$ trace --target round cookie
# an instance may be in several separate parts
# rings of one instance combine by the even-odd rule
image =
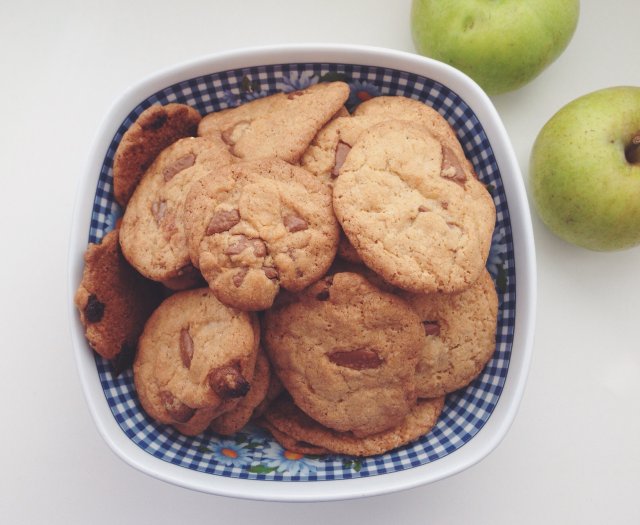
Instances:
[[[283,446],[291,445],[295,447],[296,442],[301,442],[305,446],[314,446],[334,453],[365,457],[382,454],[398,447],[408,444],[426,434],[435,426],[444,406],[444,397],[429,399],[420,399],[398,425],[379,433],[363,437],[358,437],[349,432],[340,432],[327,428],[311,418],[296,406],[290,398],[283,396],[274,402],[264,417],[268,425],[276,430],[273,434],[277,441],[284,434]]]
[[[484,270],[477,281],[464,291],[453,294],[426,294],[422,295],[402,294],[420,317],[425,327],[422,348],[416,371],[418,397],[437,397],[464,387],[479,375],[495,351],[498,304],[498,299],[494,284],[488,271]]]
[[[113,164],[114,195],[117,202],[122,206],[126,206],[138,183],[147,169],[162,150],[179,139],[188,136],[195,136],[201,116],[195,109],[183,104],[171,103],[163,106],[154,105],[143,111],[136,120],[124,134],[115,152]]]
[[[209,429],[221,435],[233,435],[244,427],[252,417],[256,408],[264,401],[268,391],[271,372],[268,360],[262,351],[259,351],[257,358],[255,371],[251,383],[251,387],[247,395],[241,399],[235,408],[215,418],[209,425]]]
[[[263,339],[274,370],[299,407],[310,416],[329,428],[362,436],[380,432],[399,424],[415,405],[415,369],[422,339],[423,327],[414,311],[402,299],[379,290],[363,277],[354,273],[338,273],[321,280],[300,293],[295,301],[266,312],[263,324]]]
[[[171,289],[183,289],[198,283],[199,274],[192,266],[187,246],[182,218],[184,202],[191,183],[199,177],[203,176],[216,168],[235,161],[222,142],[200,137],[188,137],[177,141],[163,150],[146,172],[130,200],[122,219],[120,242],[125,256],[138,271],[150,279],[163,282]]]
[[[363,132],[349,153],[333,186],[334,211],[345,233],[365,264],[394,286],[417,293],[452,292],[466,288],[476,280],[484,267],[490,247],[496,214],[494,203],[486,188],[458,162],[449,145],[441,143],[422,126],[404,121],[388,121],[374,126]]]
[[[185,202],[185,224],[191,260],[198,267],[218,298],[226,304],[247,310],[262,310],[270,307],[281,286],[292,291],[300,290],[323,276],[333,260],[337,249],[339,230],[332,208],[330,189],[318,181],[304,169],[276,159],[236,163],[222,168],[212,176],[201,178],[194,182]]]
[[[75,294],[74,301],[80,315],[80,320],[85,329],[85,334],[89,344],[98,354],[107,359],[115,359],[116,371],[131,364],[139,336],[147,319],[162,299],[161,288],[155,283],[147,280],[134,270],[122,255],[119,244],[119,232],[117,228],[105,235],[100,244],[90,244],[84,255],[84,267],[82,279]]]
[[[147,414],[161,423],[170,424],[183,433],[193,435],[204,431],[215,417],[234,408],[250,390],[257,359],[259,339],[259,326],[255,315],[230,308],[219,302],[208,288],[178,292],[164,300],[147,321],[138,343],[138,351],[134,364],[134,380],[139,399]]]
[[[316,134],[336,113],[343,111],[344,105],[349,95],[349,86],[344,82],[316,83],[304,89],[288,93],[280,93],[247,102],[240,106],[208,114],[201,121],[197,131],[200,136],[213,136],[222,137],[234,155],[246,160],[276,157],[291,163],[296,163]]]

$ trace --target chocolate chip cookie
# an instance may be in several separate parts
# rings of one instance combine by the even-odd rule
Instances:
[[[344,105],[349,95],[349,86],[343,82],[317,83],[304,89],[288,93],[279,93],[248,102],[239,107],[227,109],[206,115],[199,124],[198,131],[199,136],[221,136],[228,145],[233,154],[243,159],[250,160],[275,157],[296,164],[318,130],[339,111],[344,111]]]
[[[417,379],[417,391],[419,397],[437,397],[464,387],[479,375],[495,351],[498,304],[498,299],[494,284],[488,271],[484,270],[477,281],[464,291],[453,294],[443,294],[439,293],[422,295],[402,294],[420,317],[424,326],[424,336],[416,373]]]
[[[496,215],[494,203],[486,189],[458,160],[449,144],[441,142],[423,126],[403,121],[386,121],[364,131],[349,152],[333,187],[334,211],[345,233],[365,264],[394,286],[418,293],[451,292],[463,289],[475,282],[484,267],[489,251]]]
[[[164,300],[150,317],[139,340],[138,351],[134,364],[134,381],[140,401],[146,413],[161,423],[170,424],[184,434],[193,435],[204,431],[215,417],[236,407],[241,399],[247,395],[251,387],[257,359],[259,340],[259,326],[255,315],[230,308],[219,302],[208,288],[178,292]]]
[[[198,125],[202,117],[195,109],[183,104],[171,103],[166,105],[153,105],[141,113],[137,119],[124,134],[115,152],[113,166],[114,196],[117,202],[123,206],[127,204],[141,178],[160,152],[180,138],[196,135]]]
[[[294,291],[301,290],[324,275],[334,258],[338,242],[338,227],[332,208],[330,189],[302,168],[277,159],[266,159],[233,164],[217,170],[213,176],[203,177],[194,182],[185,202],[185,224],[191,260],[198,267],[218,298],[226,304],[247,310],[262,310],[270,307],[280,287]]]
[[[120,232],[116,229],[108,233],[99,244],[90,244],[85,252],[83,276],[74,298],[89,345],[100,355],[109,360],[115,359],[119,369],[119,357],[125,360],[133,359],[138,338],[148,317],[160,302],[162,298],[160,287],[155,283],[147,280],[134,270],[122,255],[118,240]]]
[[[380,291],[362,276],[352,273],[338,273],[321,280],[300,293],[294,302],[266,312],[264,320],[264,343],[276,373],[299,407],[310,416],[329,428],[362,436],[383,431],[399,424],[415,405],[415,369],[423,335],[423,328],[419,318],[409,305],[396,296]]]

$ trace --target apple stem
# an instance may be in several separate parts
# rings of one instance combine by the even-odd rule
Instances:
[[[632,138],[630,143],[625,149],[625,155],[628,162],[632,164],[640,164],[640,130]]]

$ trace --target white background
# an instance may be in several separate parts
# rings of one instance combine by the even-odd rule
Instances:
[[[0,2],[0,239],[0,324],[2,334],[0,369],[0,522],[5,523],[154,523],[286,524],[291,523],[428,523],[441,524],[640,523],[640,322],[640,248],[606,255],[572,247],[552,236],[534,216],[539,276],[538,318],[532,365],[521,409],[503,443],[479,465],[443,481],[401,493],[361,500],[312,504],[263,503],[212,496],[176,487],[141,474],[116,457],[98,434],[83,398],[70,341],[66,281],[68,242],[75,191],[95,131],[115,99],[132,84],[155,71],[198,56],[250,45],[293,42],[356,43],[413,51],[409,28],[410,0],[136,1],[132,0],[35,2]],[[562,105],[589,91],[613,85],[640,84],[640,3],[636,0],[583,0],[579,27],[567,51],[535,81],[519,91],[493,99],[508,131],[526,180],[531,147],[539,129]]]

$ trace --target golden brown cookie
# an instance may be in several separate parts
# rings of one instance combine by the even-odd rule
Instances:
[[[412,292],[429,293],[437,291],[452,292],[466,288],[476,280],[485,266],[495,223],[495,205],[485,187],[457,160],[449,144],[442,143],[423,126],[402,121],[389,121],[373,126],[362,133],[349,153],[333,186],[334,211],[345,233],[365,264],[393,285]]]
[[[310,417],[297,407],[289,397],[283,396],[271,405],[264,418],[269,425],[278,431],[274,435],[277,441],[284,435],[283,446],[295,446],[296,441],[336,453],[357,456],[371,456],[385,453],[395,448],[408,444],[426,434],[435,426],[444,406],[444,397],[419,400],[398,425],[379,433],[364,437],[358,437],[349,432],[340,432],[327,428]]]
[[[415,312],[400,298],[380,291],[362,276],[352,273],[339,273],[323,279],[300,293],[295,302],[266,312],[264,320],[264,343],[276,373],[299,407],[312,417],[329,428],[362,436],[383,431],[399,424],[415,405],[415,369],[423,335],[423,327]]]
[[[280,287],[295,291],[302,289],[323,276],[335,257],[338,241],[338,227],[332,208],[330,189],[302,168],[276,158],[238,163],[221,168],[212,176],[201,178],[194,182],[185,203],[185,224],[191,260],[200,270],[214,292],[223,303],[245,310],[261,310],[270,307]]]
[[[148,320],[138,342],[138,352],[134,365],[134,381],[141,404],[148,415],[162,423],[170,424],[183,433],[191,435],[203,432],[215,417],[234,408],[250,390],[256,363],[259,341],[258,321],[254,315],[227,307],[218,301],[208,288],[178,292],[164,300]]]
[[[135,188],[145,172],[161,151],[182,137],[195,136],[201,117],[197,110],[183,104],[171,103],[166,105],[154,105],[143,111],[137,119],[124,134],[115,152],[113,164],[114,195],[117,202],[123,206],[127,204]]]
[[[342,82],[316,84],[302,90],[286,93],[280,93],[251,101],[235,108],[227,109],[206,115],[202,120],[198,128],[198,135],[203,136],[221,136],[235,156],[248,160],[276,157],[292,163],[297,163],[300,157],[321,127],[342,109],[349,95],[349,86]]]
[[[419,397],[437,397],[464,387],[479,375],[494,352],[498,309],[498,299],[494,284],[488,271],[484,270],[477,281],[464,291],[453,294],[428,294],[424,295],[406,294],[402,295],[419,315],[424,325],[424,340],[417,368],[417,391]]]
[[[147,280],[134,270],[122,255],[118,241],[119,231],[116,229],[105,235],[100,244],[90,244],[85,252],[83,276],[74,298],[90,346],[99,354],[107,359],[114,359],[122,353],[124,358],[133,359],[138,338],[147,319],[162,299],[161,290],[157,284]]]
[[[165,283],[171,289],[187,288],[199,283],[200,275],[193,267],[189,256],[182,217],[184,202],[191,183],[196,179],[207,174],[218,166],[229,164],[234,158],[220,141],[199,137],[187,137],[177,141],[163,150],[145,173],[129,202],[122,220],[120,241],[124,255],[137,270],[148,278]]]
[[[221,435],[233,435],[244,427],[252,417],[256,408],[263,402],[268,392],[271,373],[268,359],[262,351],[258,353],[255,370],[251,383],[251,387],[247,395],[241,399],[235,408],[215,418],[209,425],[209,429]]]

